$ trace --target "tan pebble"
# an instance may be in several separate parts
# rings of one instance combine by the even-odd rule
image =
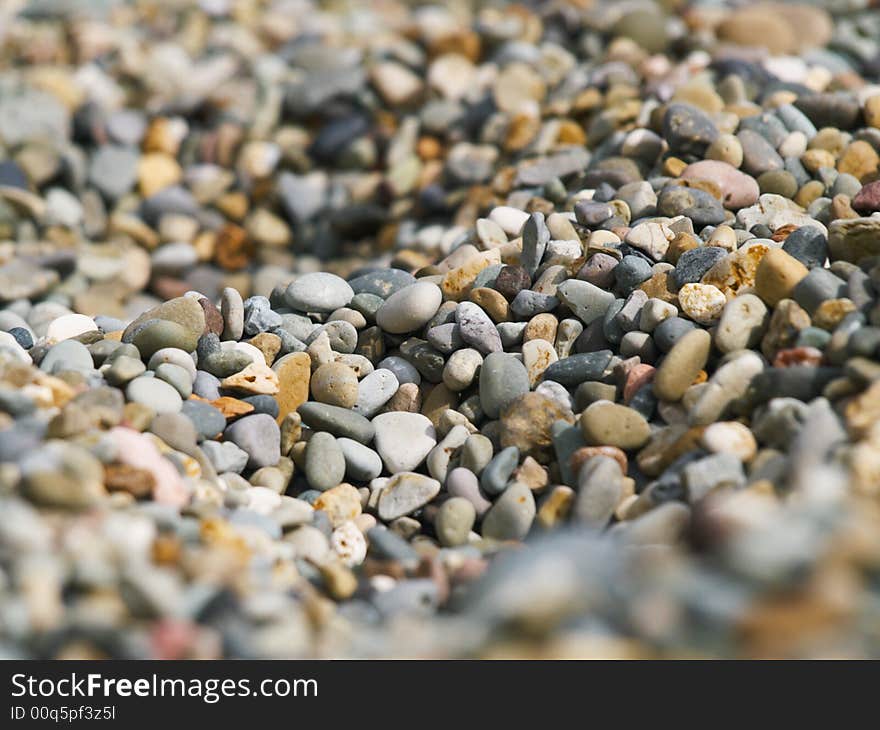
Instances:
[[[568,486],[560,485],[554,487],[539,508],[536,518],[538,524],[545,529],[551,529],[568,520],[574,502],[575,494],[574,490]]]
[[[287,414],[282,420],[280,425],[281,435],[281,455],[287,456],[295,444],[300,440],[302,433],[302,423],[301,416],[295,411]]]
[[[705,159],[721,161],[731,165],[737,169],[741,166],[743,159],[743,152],[742,147],[737,137],[732,134],[721,134],[710,144],[706,151]]]
[[[439,428],[440,422],[444,412],[448,409],[456,409],[459,404],[459,394],[451,390],[444,383],[440,383],[433,386],[423,401],[420,412],[430,419],[435,428]]]
[[[800,158],[800,160],[806,170],[811,173],[815,173],[822,168],[835,168],[835,156],[829,150],[813,148],[815,149],[808,149]]]
[[[546,469],[539,464],[532,456],[526,456],[522,463],[515,471],[513,475],[514,480],[520,483],[526,484],[532,491],[538,491],[544,489],[548,484],[548,475]]]
[[[558,325],[558,319],[553,315],[549,313],[539,313],[533,317],[527,324],[523,332],[523,342],[527,342],[534,339],[539,339],[551,342],[555,342]]]
[[[311,375],[310,388],[313,397],[316,401],[345,408],[350,408],[356,403],[358,394],[358,380],[354,371],[345,364],[337,362],[330,362],[322,365]]]
[[[706,330],[695,329],[682,336],[665,357],[656,371],[653,383],[654,392],[660,400],[679,401],[689,386],[698,378],[706,363],[711,349],[711,336]]]
[[[811,319],[814,326],[819,327],[828,331],[833,331],[845,316],[853,312],[857,309],[854,303],[849,298],[842,298],[838,299],[824,300],[814,312]]]
[[[811,319],[808,313],[793,300],[785,299],[777,304],[770,319],[767,331],[761,342],[761,350],[767,359],[773,361],[778,351],[790,347],[796,340],[800,330],[811,325]]]
[[[510,320],[510,314],[509,303],[499,291],[486,287],[481,287],[471,291],[469,299],[482,308],[495,323],[504,322]]]
[[[783,299],[789,298],[795,286],[808,274],[808,270],[802,263],[780,248],[771,248],[764,256],[757,268],[755,279],[755,290],[759,297],[767,304],[772,307]]]
[[[864,106],[864,114],[866,125],[875,128],[880,128],[880,93],[867,99]]]
[[[311,361],[308,354],[300,352],[286,355],[277,360],[273,365],[273,369],[278,376],[279,390],[276,399],[279,405],[279,415],[277,420],[280,424],[288,414],[295,411],[301,405],[308,400],[311,371]]]
[[[486,267],[495,264],[501,263],[501,254],[499,249],[493,249],[483,252],[479,252],[462,265],[447,272],[444,276],[440,284],[445,300],[460,301],[466,297],[476,276]]]
[[[173,185],[181,179],[182,175],[181,167],[173,157],[160,152],[146,154],[141,158],[138,168],[139,187],[143,197],[149,197],[169,186]]]
[[[581,415],[580,424],[582,433],[587,444],[597,446],[604,445],[616,447],[626,451],[638,449],[646,443],[651,433],[650,426],[644,417],[634,409],[607,401],[597,401],[589,406]]]
[[[649,298],[654,298],[659,299],[669,304],[678,305],[678,296],[674,289],[674,283],[669,271],[656,271],[651,278],[641,284],[638,288],[646,292]]]
[[[687,163],[680,159],[675,157],[668,157],[663,164],[663,174],[673,177],[679,177],[687,166]]]
[[[499,420],[501,448],[516,446],[522,456],[533,456],[539,463],[546,464],[552,462],[553,452],[551,434],[551,428],[556,421],[562,420],[570,423],[574,423],[574,414],[554,400],[538,392],[529,392],[517,397],[502,409]]]
[[[296,468],[304,471],[305,467],[306,450],[308,443],[305,439],[294,444],[288,455],[292,460]]]
[[[871,144],[863,140],[856,140],[846,147],[837,162],[837,170],[842,173],[849,173],[861,181],[876,172],[880,163],[880,157]]]
[[[825,187],[821,181],[815,180],[810,180],[799,189],[794,198],[795,203],[803,208],[807,208],[813,202],[824,195]]]
[[[676,264],[681,255],[687,251],[700,247],[702,242],[694,235],[685,231],[676,234],[670,242],[669,248],[667,249],[664,260],[672,264]]]
[[[324,586],[331,598],[337,601],[343,601],[351,597],[358,588],[358,579],[351,569],[341,562],[328,561],[321,564],[319,568]]]
[[[735,231],[730,226],[721,224],[715,229],[707,242],[707,245],[719,247],[731,252],[736,250],[738,242]]]
[[[381,410],[382,413],[397,411],[408,412],[419,412],[421,407],[421,394],[418,386],[413,383],[406,383],[401,385],[397,391]]]
[[[271,367],[275,358],[280,350],[282,342],[280,336],[267,332],[262,332],[247,342],[260,350],[263,355],[266,365]]]

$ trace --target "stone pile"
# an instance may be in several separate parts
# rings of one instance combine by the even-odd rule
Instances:
[[[169,11],[156,2],[31,3],[2,11],[0,86],[0,654],[43,657],[536,656],[876,656],[880,544],[880,16],[855,0],[830,13],[813,5],[563,2],[511,7],[341,4],[322,11],[300,0],[181,2]]]

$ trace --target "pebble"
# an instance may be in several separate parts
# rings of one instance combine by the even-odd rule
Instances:
[[[711,337],[705,330],[695,329],[686,333],[676,342],[662,361],[655,375],[653,383],[653,391],[658,398],[668,401],[678,401],[706,364],[711,346]]]
[[[651,435],[650,426],[643,416],[633,409],[607,401],[597,401],[584,410],[581,416],[580,423],[584,438],[588,445],[604,445],[617,447],[626,451],[637,449],[643,446]]]
[[[354,295],[352,288],[346,281],[335,275],[327,273],[310,273],[300,277],[290,284],[284,292],[285,301],[291,308],[303,312],[330,312],[348,305]]]
[[[224,432],[224,438],[236,445],[248,454],[248,468],[255,469],[267,466],[273,466],[278,463],[280,456],[280,431],[275,419],[266,414],[258,414],[243,417],[227,427]]]
[[[141,376],[133,379],[128,384],[125,391],[126,397],[129,401],[147,406],[158,414],[180,412],[182,405],[182,399],[180,393],[171,385],[159,378]]]
[[[342,362],[329,362],[321,365],[312,375],[310,381],[310,387],[312,396],[316,401],[343,408],[352,408],[358,400],[359,384],[355,372]]]
[[[391,412],[377,415],[372,421],[375,432],[375,448],[386,468],[391,474],[413,471],[420,465],[437,442],[435,429],[429,418],[418,413]]]
[[[714,344],[722,353],[727,353],[756,346],[760,341],[766,330],[769,317],[767,307],[759,297],[753,294],[743,293],[726,303],[723,310],[714,334]]]
[[[497,418],[505,407],[518,396],[528,392],[530,388],[528,372],[523,364],[512,355],[501,352],[493,352],[484,359],[480,372],[479,387],[479,399],[483,411],[489,418]]]
[[[441,544],[447,547],[455,547],[466,544],[467,540],[476,518],[476,510],[469,500],[462,497],[453,497],[442,504],[435,519],[435,528]]]
[[[497,499],[483,517],[482,526],[482,533],[484,537],[499,540],[521,540],[527,535],[536,515],[536,504],[531,491],[526,485],[514,483]]]
[[[488,315],[478,306],[470,302],[463,302],[458,305],[455,314],[459,333],[463,341],[484,355],[494,352],[503,351],[500,335]]]
[[[345,461],[345,472],[348,477],[356,481],[367,482],[379,476],[382,470],[382,461],[379,455],[372,449],[352,439],[341,437],[336,439],[336,443],[341,451]]]
[[[387,522],[412,513],[429,503],[440,491],[441,486],[438,481],[416,473],[403,471],[392,476],[382,490],[378,502],[378,514],[381,519]]]
[[[419,330],[423,327],[433,318],[440,306],[442,299],[442,292],[438,286],[430,282],[418,282],[396,291],[390,295],[376,313],[376,322],[385,331],[397,334],[402,334]]]
[[[346,473],[346,461],[342,451],[335,438],[331,434],[324,432],[317,432],[312,435],[307,444],[305,452],[305,474],[310,486],[314,489],[324,492],[333,488],[341,483]],[[316,502],[315,509],[320,509]]]

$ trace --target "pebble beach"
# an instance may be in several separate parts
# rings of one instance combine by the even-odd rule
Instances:
[[[775,3],[716,0],[551,0],[535,3],[261,0],[8,0],[0,3],[0,658],[875,658],[880,656],[880,7],[875,0]]]

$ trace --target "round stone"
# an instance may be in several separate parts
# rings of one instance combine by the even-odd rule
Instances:
[[[358,385],[357,401],[352,405],[353,410],[369,418],[379,411],[394,395],[399,388],[399,383],[394,373],[388,369],[378,368],[362,379]]]
[[[330,312],[348,305],[354,295],[352,288],[345,280],[333,274],[323,272],[306,274],[301,276],[289,285],[285,291],[285,300],[290,307],[302,312]]]
[[[649,424],[637,410],[607,401],[597,401],[589,406],[581,415],[580,424],[584,438],[588,445],[601,446],[614,446],[624,450],[633,450],[641,448],[649,439],[651,432]]]
[[[311,392],[314,399],[319,402],[350,409],[357,401],[359,388],[357,376],[351,368],[341,362],[330,362],[322,365],[312,374],[310,384]]]
[[[486,357],[481,368],[479,382],[479,394],[481,406],[485,414],[490,418],[498,418],[503,408],[520,395],[527,393],[530,389],[528,373],[525,367],[517,358],[510,354],[501,352],[493,352]]]
[[[447,547],[455,547],[465,544],[476,519],[476,511],[474,505],[464,497],[454,497],[445,501],[438,511],[434,525],[437,536],[441,544]]]
[[[208,403],[193,399],[183,401],[181,412],[192,421],[201,440],[214,438],[223,431],[226,426],[226,419],[220,410]]]
[[[174,413],[180,411],[182,406],[182,398],[176,389],[168,383],[156,377],[140,376],[131,381],[126,388],[126,396],[129,401],[141,404],[150,407],[155,413]]]
[[[314,489],[321,491],[326,491],[340,484],[345,476],[346,463],[341,449],[332,435],[325,432],[319,432],[312,434],[305,449],[305,472],[308,483]]]
[[[46,337],[51,340],[60,341],[75,337],[88,332],[97,331],[97,326],[92,318],[82,314],[77,314],[71,313],[54,319],[49,325],[46,331]]]
[[[248,467],[252,469],[276,465],[280,458],[280,430],[274,418],[266,414],[257,414],[244,417],[229,425],[224,432],[224,439],[235,444],[248,454]]]
[[[131,341],[138,349],[142,357],[149,359],[159,350],[170,348],[180,349],[186,352],[195,351],[198,341],[198,335],[188,330],[182,325],[176,322],[168,320],[156,319],[146,324],[136,332]]]
[[[720,317],[727,300],[723,292],[711,284],[690,283],[683,286],[677,294],[682,311],[689,317],[698,323],[706,325],[714,323]]]
[[[426,325],[437,312],[442,301],[442,292],[436,284],[429,282],[418,282],[397,291],[389,296],[376,314],[376,322],[384,331],[394,334],[402,334],[419,330]]]

